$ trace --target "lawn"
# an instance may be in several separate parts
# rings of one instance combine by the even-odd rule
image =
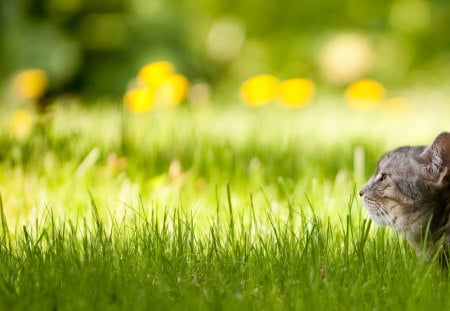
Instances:
[[[2,196],[0,246],[0,308],[7,310],[105,310],[192,309],[399,310],[448,309],[450,289],[447,271],[417,257],[403,239],[369,221],[356,192],[372,172],[379,156],[388,149],[401,145],[429,144],[440,131],[447,130],[449,110],[441,96],[409,97],[410,107],[394,111],[381,107],[368,113],[351,110],[340,97],[327,96],[302,109],[284,109],[274,105],[254,109],[236,104],[158,108],[146,113],[132,115],[118,104],[58,102],[45,114],[32,113],[33,126],[30,130],[23,119],[13,119],[15,107],[4,107],[0,116],[0,190]]]

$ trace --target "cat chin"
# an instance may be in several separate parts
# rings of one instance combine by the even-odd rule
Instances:
[[[391,224],[385,220],[383,219],[381,219],[377,217],[371,216],[369,214],[370,219],[375,222],[378,226],[390,226]]]
[[[392,225],[391,217],[386,212],[385,214],[381,213],[379,209],[371,207],[370,205],[364,204],[365,206],[370,219],[380,226],[388,226]]]
[[[375,222],[376,224],[380,226],[384,226],[391,225],[391,223],[389,219],[386,219],[389,217],[382,217],[379,215],[375,213],[369,208],[367,208],[368,214],[371,220]]]

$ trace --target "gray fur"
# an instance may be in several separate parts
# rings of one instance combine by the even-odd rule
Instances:
[[[443,256],[448,258],[450,242],[450,133],[444,132],[437,136],[434,142],[429,146],[401,147],[387,153],[379,160],[375,173],[361,189],[359,193],[370,217],[377,223],[381,225],[389,225],[398,233],[405,236],[410,244],[419,252],[422,248],[423,239],[428,223],[430,227],[428,237],[426,255],[430,256],[434,253],[438,245],[443,242],[444,249]]]

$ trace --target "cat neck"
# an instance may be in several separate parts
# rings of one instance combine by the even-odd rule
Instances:
[[[410,228],[405,233],[407,239],[416,250],[422,250],[422,248],[425,237],[427,237],[428,243],[427,241],[428,246],[432,248],[438,243],[443,242],[446,247],[450,246],[450,193],[442,193],[436,196],[436,201],[428,202],[417,209],[421,211],[430,211],[426,212],[418,213],[415,220],[410,224]]]

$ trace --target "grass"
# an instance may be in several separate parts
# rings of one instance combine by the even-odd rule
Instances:
[[[159,110],[143,115],[130,115],[114,108],[98,106],[91,108],[78,105],[57,103],[44,125],[36,127],[27,140],[11,139],[7,125],[10,112],[5,108],[0,136],[0,189],[2,194],[0,248],[0,308],[5,310],[104,309],[108,310],[187,309],[231,309],[398,310],[447,309],[450,290],[447,272],[417,257],[403,239],[392,234],[389,229],[377,227],[368,220],[356,195],[356,190],[369,175],[381,152],[401,144],[428,144],[438,132],[445,129],[447,108],[424,111],[416,105],[407,113],[393,117],[381,111],[367,114],[348,111],[339,101],[332,104],[322,102],[301,111],[284,110],[274,107],[251,110],[241,107],[199,107]]]

